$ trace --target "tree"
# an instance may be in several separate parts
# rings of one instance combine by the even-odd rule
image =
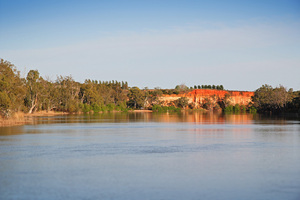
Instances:
[[[80,88],[79,83],[75,82],[71,76],[67,76],[63,77],[64,76],[59,76],[56,81],[56,86],[59,92],[58,94],[59,106],[59,110],[63,111],[74,112],[78,110],[79,108],[79,96]]]
[[[39,72],[36,70],[30,70],[27,75],[26,80],[27,80],[26,84],[28,88],[27,96],[26,97],[25,102],[29,109],[28,113],[32,113],[34,109],[36,109],[38,104],[38,100],[40,93],[40,87],[39,78],[40,80]]]
[[[184,91],[188,90],[188,87],[184,84],[179,84],[181,85],[176,85],[175,89],[179,91]]]
[[[159,103],[159,98],[163,93],[163,91],[161,89],[157,88],[156,88],[148,94],[150,94],[150,100],[151,104],[155,104]]]
[[[189,102],[187,97],[181,97],[175,101],[175,104],[177,107],[184,108],[187,106],[188,106]]]
[[[256,90],[254,95],[252,98],[255,107],[256,107],[259,112],[271,112],[275,113],[284,111],[285,108],[288,102],[291,102],[292,98],[285,88],[282,86],[274,88],[272,88],[272,86],[265,84]]]
[[[0,59],[0,115],[8,117],[13,113],[17,111],[19,111],[23,109],[23,104],[25,93],[25,87],[24,80],[20,78],[20,73],[16,69],[14,65],[9,62],[2,59]]]
[[[139,109],[144,106],[144,102],[145,98],[144,97],[144,93],[137,87],[131,87],[128,93],[129,102],[128,100],[128,106],[133,108],[135,109],[139,108]]]

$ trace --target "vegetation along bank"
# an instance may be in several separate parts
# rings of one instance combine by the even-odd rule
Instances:
[[[0,115],[3,120],[12,117],[17,113],[28,113],[30,114],[38,112],[65,112],[70,113],[85,112],[125,111],[136,110],[171,111],[178,111],[184,109],[190,109],[207,111],[240,112],[244,112],[279,113],[289,112],[296,113],[300,113],[300,91],[295,92],[291,89],[287,90],[285,87],[281,86],[274,88],[268,85],[264,85],[253,92],[239,91],[229,91],[224,89],[223,85],[195,85],[191,88],[184,85],[178,85],[173,89],[162,89],[158,88],[154,89],[130,87],[126,81],[111,81],[87,80],[83,83],[76,82],[71,76],[58,76],[55,81],[48,80],[40,76],[38,70],[30,70],[26,77],[21,77],[19,72],[14,65],[7,61],[0,59]]]

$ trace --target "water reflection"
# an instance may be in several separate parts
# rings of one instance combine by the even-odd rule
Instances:
[[[299,118],[274,117],[257,115],[247,114],[232,114],[212,113],[192,112],[170,113],[160,113],[138,112],[130,112],[126,113],[116,112],[112,112],[110,113],[89,114],[75,115],[52,116],[32,117],[32,125],[47,124],[66,124],[89,123],[118,123],[141,122],[148,123],[146,122],[169,123],[189,123],[203,125],[213,124],[234,125],[244,125],[259,124],[266,125],[270,124],[274,125],[285,125],[293,123],[299,124]],[[11,135],[20,134],[24,133],[24,126],[17,126],[15,127],[0,127],[0,135]],[[274,126],[274,130],[270,130],[268,127],[265,131],[264,127],[260,127],[262,132],[272,131],[280,132],[284,132],[286,129]]]
[[[253,115],[249,114],[226,115],[222,114],[204,113],[196,112],[190,113],[186,112],[178,113],[152,113],[144,112],[146,113],[137,112],[123,113],[113,112],[111,113],[90,114],[82,115],[70,115],[64,116],[42,117],[35,117],[34,123],[38,124],[65,123],[116,123],[123,122],[121,123],[132,122],[153,122],[176,123],[183,122],[205,124],[223,124],[227,123],[232,124],[253,124]]]
[[[234,115],[191,113],[105,113],[93,115],[75,115],[44,117],[34,117],[34,124],[16,127],[0,128],[0,199],[143,199],[266,199],[280,200],[285,199],[296,199],[299,195],[300,175],[299,171],[300,161],[300,145],[299,120],[282,118],[276,119],[255,115],[244,114]]]

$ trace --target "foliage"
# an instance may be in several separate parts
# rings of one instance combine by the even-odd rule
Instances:
[[[257,109],[253,106],[252,105],[249,109],[249,113],[255,114],[256,112],[257,114]]]
[[[31,113],[38,108],[39,100],[42,91],[41,84],[42,79],[40,76],[38,71],[36,70],[30,70],[27,75],[26,80],[27,91],[25,99],[25,106],[27,106],[29,110],[28,113]]]
[[[182,85],[176,85],[175,90],[181,91],[185,91],[189,89],[185,84],[180,84]]]
[[[128,100],[127,105],[132,108],[137,109],[137,108],[139,109],[143,107],[145,102],[145,93],[142,91],[137,87],[131,87],[128,93],[129,102]]]
[[[8,117],[15,112],[21,111],[30,113],[43,110],[49,111],[80,112],[92,112],[97,113],[105,111],[127,111],[130,109],[141,109],[152,108],[152,110],[158,112],[177,111],[183,108],[197,109],[195,103],[189,103],[188,98],[182,97],[171,103],[175,106],[160,106],[160,97],[164,94],[182,94],[192,89],[213,89],[224,90],[223,85],[196,85],[190,88],[183,84],[179,85],[174,89],[162,89],[158,88],[141,90],[137,87],[129,87],[127,82],[109,81],[100,81],[87,79],[84,83],[78,83],[70,76],[60,76],[54,81],[42,78],[37,70],[30,70],[25,78],[20,78],[20,72],[16,70],[15,66],[9,62],[2,59],[0,61],[0,115],[3,117]],[[245,105],[231,105],[232,100],[230,95],[226,94],[224,99],[219,99],[215,97],[205,99],[202,107],[208,110],[219,110],[221,108],[226,112],[244,112],[247,110],[252,113],[261,112],[270,112],[274,113],[281,112],[300,112],[300,92],[293,92],[290,88],[289,92],[282,86],[274,88],[268,85],[264,85],[255,91],[253,98],[253,105],[243,106]]]
[[[272,88],[272,86],[266,84],[262,86],[255,91],[255,94],[252,98],[254,105],[255,108],[260,112],[269,112],[276,113],[283,112],[285,109],[288,103],[292,101],[291,94],[291,92],[289,92],[282,86],[274,88]]]
[[[233,112],[238,113],[241,111],[240,107],[237,103],[234,107],[233,105]]]
[[[174,102],[176,106],[177,107],[182,108],[186,108],[189,104],[188,98],[186,97],[181,97]]]
[[[194,89],[211,89],[224,90],[224,89],[223,85],[200,85],[202,86],[198,85],[199,86],[194,85]]]
[[[225,106],[224,111],[226,113],[232,113],[234,111],[234,107],[231,105],[230,105],[226,107]]]
[[[23,110],[24,106],[25,88],[24,80],[20,78],[20,73],[16,69],[14,65],[9,62],[2,59],[0,59],[0,97],[1,105],[0,109],[1,113],[0,114],[3,116],[9,116],[11,113]]]

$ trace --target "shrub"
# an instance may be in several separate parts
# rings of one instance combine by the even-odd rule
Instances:
[[[237,103],[233,108],[233,110],[235,113],[239,113],[240,111],[240,107]]]
[[[99,113],[101,110],[101,106],[96,103],[94,103],[91,105],[91,109],[95,112],[93,113]]]
[[[230,105],[226,107],[225,106],[224,111],[226,113],[232,113],[233,111],[233,107],[234,106]]]
[[[90,112],[91,108],[92,107],[88,104],[84,103],[81,107],[82,112],[86,113],[89,112]]]
[[[249,109],[249,113],[255,114],[257,111],[257,109],[253,106],[252,105]]]

